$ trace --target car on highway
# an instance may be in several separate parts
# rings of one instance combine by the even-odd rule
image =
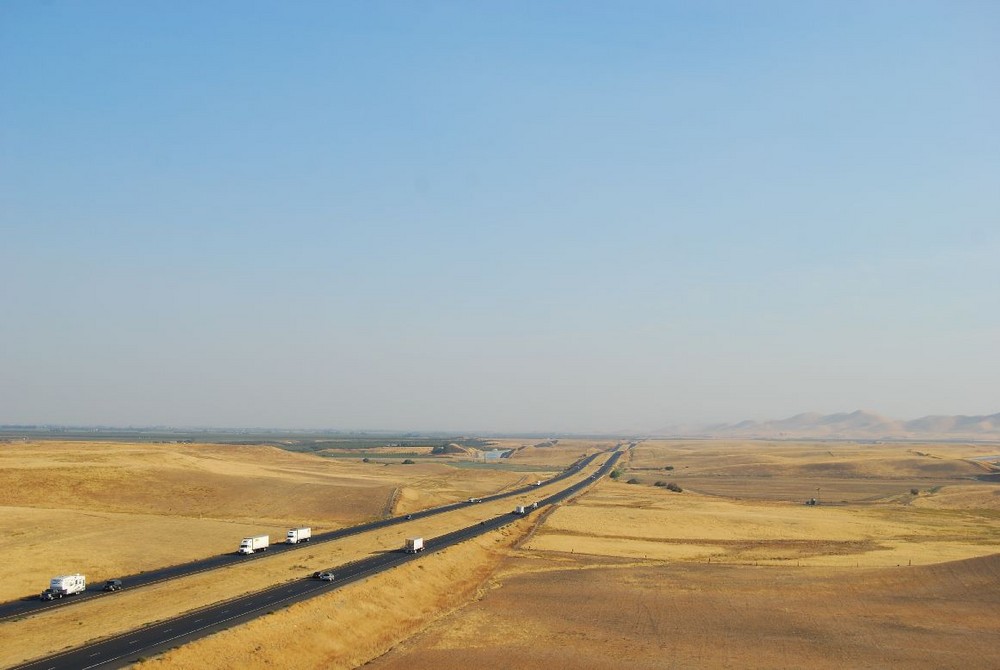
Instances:
[[[334,573],[331,571],[318,571],[313,574],[314,578],[324,581],[334,581],[335,577]]]
[[[123,587],[122,581],[119,579],[108,579],[103,586],[103,590],[109,592],[121,590]]]

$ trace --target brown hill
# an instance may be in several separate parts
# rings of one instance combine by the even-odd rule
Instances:
[[[653,432],[658,435],[671,436],[773,438],[862,439],[872,440],[913,439],[945,439],[1000,440],[1000,413],[982,416],[929,416],[907,421],[892,419],[868,411],[858,410],[853,412],[832,414],[804,413],[780,420],[762,421],[744,421],[733,424],[717,424],[705,426],[671,426]]]

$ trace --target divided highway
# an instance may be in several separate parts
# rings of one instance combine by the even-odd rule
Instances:
[[[312,544],[328,542],[355,535],[440,514],[466,506],[467,502],[457,502],[408,514],[313,535],[310,543],[289,545],[281,543],[272,544],[266,552],[244,555],[233,553],[213,556],[181,564],[154,569],[137,574],[120,577],[128,590],[168,580],[216,569],[252,560],[260,560],[279,553],[306,548]],[[14,601],[0,603],[0,620],[28,615],[56,607],[64,607],[96,597],[113,597],[117,592],[107,593],[101,591],[102,581],[95,580],[84,593],[52,601],[40,601],[36,594]],[[588,465],[598,456],[600,452],[582,459],[551,479],[545,480],[545,485],[559,481],[575,474]],[[534,491],[537,487],[531,485],[479,498],[484,502],[502,499]],[[235,546],[239,538],[233,538]],[[117,574],[106,577],[119,577]]]
[[[345,585],[412,560],[416,560],[422,555],[389,552],[332,568],[337,578],[333,582],[305,579],[278,585],[235,599],[206,607],[172,619],[111,637],[101,641],[18,666],[15,670],[82,670],[119,668],[135,662],[141,657],[150,656],[255,618],[283,607],[318,596]],[[434,538],[425,538],[425,555],[518,521],[522,515],[505,514]],[[540,509],[574,495],[611,471],[621,454],[615,451],[593,476],[538,501]],[[599,454],[594,454],[564,473],[559,479],[565,478],[591,462]],[[460,506],[451,505],[419,513],[425,515]],[[515,494],[511,492],[489,497],[483,500],[495,500]],[[391,524],[376,522],[369,529]],[[517,492],[523,493],[536,487],[528,487]],[[539,511],[528,509],[527,514]]]

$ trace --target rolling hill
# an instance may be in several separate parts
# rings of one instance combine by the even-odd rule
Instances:
[[[898,420],[861,410],[852,412],[831,414],[803,413],[782,420],[756,421],[749,420],[731,424],[722,423],[703,426],[668,426],[652,432],[660,436],[774,438],[880,439],[945,439],[1000,440],[1000,414],[973,416],[956,415],[952,416],[933,415],[911,420]]]

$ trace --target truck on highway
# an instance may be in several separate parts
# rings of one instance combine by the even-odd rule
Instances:
[[[294,544],[302,542],[308,542],[311,538],[311,527],[301,527],[299,528],[293,528],[289,530],[286,535],[286,544]]]
[[[260,535],[258,536],[246,537],[242,539],[237,553],[242,554],[250,554],[267,550],[269,543],[269,535]]]
[[[516,506],[513,511],[513,514],[522,515],[526,514],[526,507],[524,506]]]
[[[414,538],[408,538],[405,540],[404,549],[405,553],[413,554],[424,551],[424,542],[422,537],[416,537]]]
[[[86,579],[84,575],[80,574],[59,576],[51,578],[49,588],[42,592],[40,596],[41,600],[52,600],[66,596],[81,593],[86,590]]]

